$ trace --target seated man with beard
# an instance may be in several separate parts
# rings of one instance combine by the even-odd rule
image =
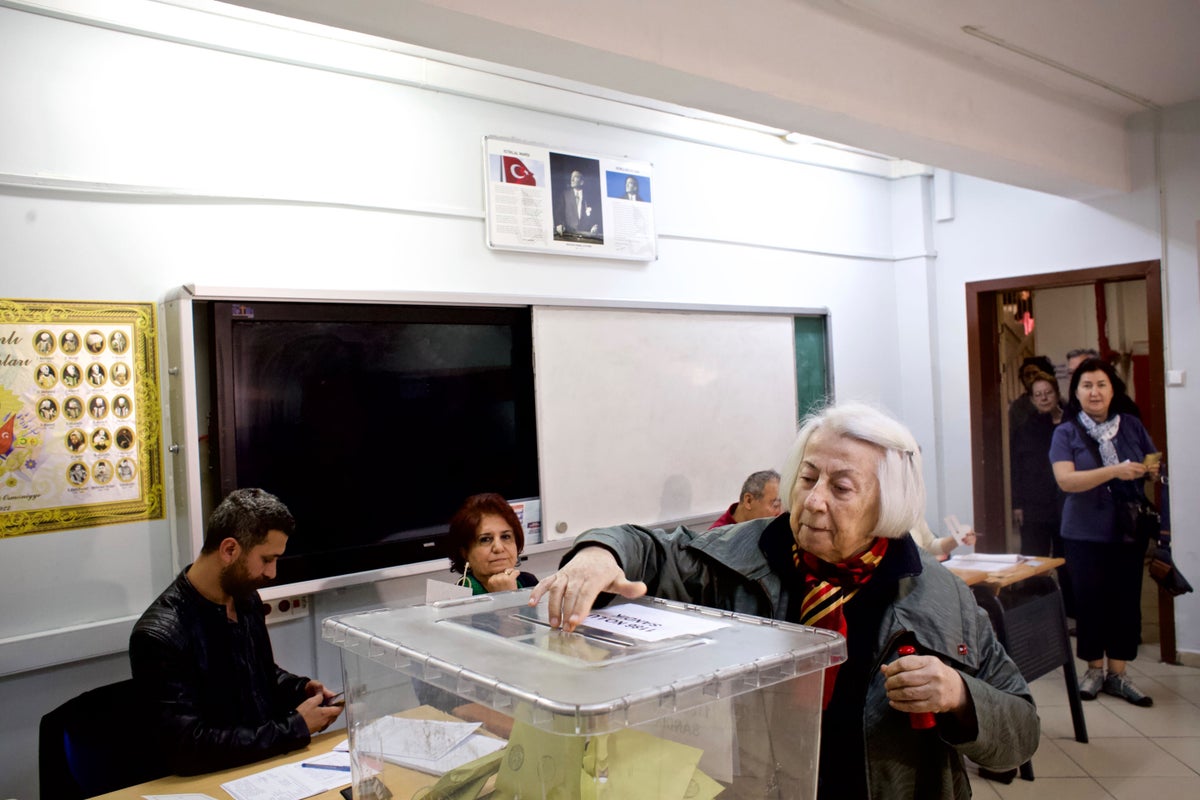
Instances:
[[[295,523],[284,503],[262,489],[240,489],[231,493],[211,514],[201,553],[149,607],[134,627],[130,640],[130,657],[134,682],[146,702],[153,735],[160,744],[165,764],[178,774],[194,774],[232,767],[304,747],[314,733],[323,730],[339,716],[341,706],[325,705],[335,696],[318,681],[291,674],[275,664],[257,589],[275,578],[275,560],[283,553]]]

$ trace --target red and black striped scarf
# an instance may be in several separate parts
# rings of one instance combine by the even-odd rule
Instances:
[[[889,540],[878,536],[868,549],[844,562],[828,563],[792,544],[793,566],[803,574],[804,597],[800,609],[799,620],[801,624],[833,630],[844,636],[848,633],[843,608],[870,579],[887,551]],[[824,688],[823,707],[827,707],[832,696],[838,665],[832,665],[826,672]]]

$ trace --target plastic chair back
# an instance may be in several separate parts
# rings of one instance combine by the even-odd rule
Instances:
[[[42,717],[39,732],[39,770],[40,796],[45,800],[80,800],[163,776],[168,771],[151,741],[142,707],[135,693],[132,678],[87,691],[64,703]]]

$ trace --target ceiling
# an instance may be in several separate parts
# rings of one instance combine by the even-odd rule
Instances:
[[[1162,107],[1200,99],[1200,3],[1195,0],[874,0],[832,0],[808,5],[839,6],[868,24],[886,26],[899,36],[956,51],[1003,71],[1025,76],[1066,93],[1125,114],[1143,110],[1143,105],[1086,79],[1090,78]],[[968,26],[1016,47],[1018,53],[963,31]],[[1039,56],[1059,66],[1039,62]]]
[[[1088,197],[1131,189],[1127,127],[1131,115],[1200,99],[1200,3],[1196,0],[712,0],[344,0],[230,0],[235,4],[539,73],[638,97],[790,130],[910,160],[1068,196]]]

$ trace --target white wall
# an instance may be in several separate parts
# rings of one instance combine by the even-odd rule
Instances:
[[[109,13],[149,10],[171,35],[275,54],[272,61],[1,8],[0,17],[0,257],[4,297],[157,301],[182,283],[319,290],[428,291],[623,300],[828,308],[837,396],[879,402],[910,422],[926,454],[933,521],[966,505],[971,490],[963,298],[964,281],[1159,257],[1155,198],[1148,188],[1092,206],[960,176],[953,221],[932,224],[928,177],[891,181],[878,174],[797,163],[785,144],[750,141],[751,134],[359,46],[305,42],[278,31],[250,46],[254,25],[215,23],[213,18],[133,1]],[[183,563],[172,556],[170,526],[162,521],[16,537],[0,542],[0,608],[23,610],[0,616],[0,698],[8,713],[0,751],[0,796],[35,797],[37,718],[65,697],[128,673],[122,652],[130,623]],[[486,133],[528,139],[567,149],[641,158],[655,163],[660,260],[647,264],[487,251],[484,245],[481,140]],[[1166,158],[1171,218],[1169,366],[1197,371],[1195,219],[1200,114],[1192,108],[1170,119]],[[337,682],[336,655],[315,633],[320,616],[379,602],[377,590],[359,586],[318,598],[315,617],[272,628],[280,663]],[[1179,445],[1199,401],[1190,387],[1167,394],[1174,478],[1195,481],[1200,454]],[[1180,602],[1180,645],[1200,651],[1195,600]],[[384,588],[392,599],[418,596],[418,579]],[[1196,550],[1180,542],[1184,572],[1200,576]],[[1195,519],[1199,499],[1188,497],[1176,518]]]
[[[903,415],[892,260],[894,231],[923,227],[921,178],[895,184],[883,176],[798,163],[785,144],[764,135],[759,155],[722,126],[692,123],[638,109],[363,48],[320,52],[312,60],[372,77],[188,45],[6,8],[0,8],[0,202],[5,298],[160,300],[181,284],[391,292],[419,291],[753,306],[827,308],[838,395],[877,401]],[[64,698],[127,673],[123,652],[131,622],[193,554],[172,555],[170,524],[156,521],[15,537],[0,542],[0,608],[29,610],[0,616],[0,686],[0,705],[21,710],[7,719],[0,752],[0,796],[34,796],[37,718]],[[481,139],[489,134],[528,139],[575,151],[627,155],[654,163],[660,259],[650,264],[488,251],[484,243]],[[362,586],[316,598],[314,617],[271,628],[281,664],[338,683],[337,651],[319,641],[320,616],[380,602],[376,588]],[[210,20],[150,3],[132,4],[172,18],[152,24],[200,39]],[[411,578],[385,589],[389,599],[418,598],[423,579]],[[297,41],[278,42],[277,35],[261,49],[300,61]],[[922,257],[923,237],[905,244],[906,256]],[[244,37],[254,26],[239,24],[221,35]],[[922,407],[920,429],[933,431],[932,413]],[[572,113],[557,116],[541,109],[558,104]]]

